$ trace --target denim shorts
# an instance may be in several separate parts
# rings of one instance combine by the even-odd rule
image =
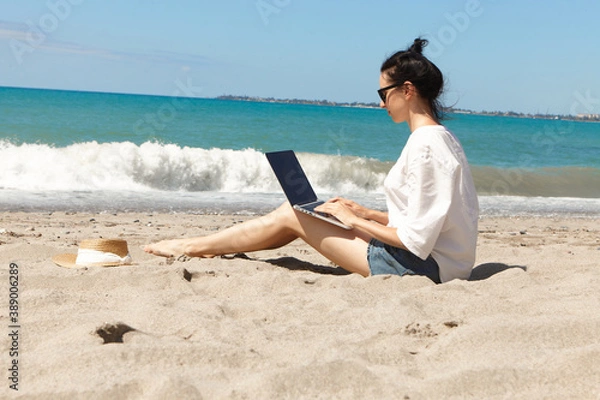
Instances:
[[[417,275],[426,276],[436,283],[440,283],[439,270],[437,262],[430,256],[424,261],[412,253],[406,250],[385,244],[376,239],[372,239],[368,245],[367,256],[371,275],[383,275],[387,274],[398,275]]]

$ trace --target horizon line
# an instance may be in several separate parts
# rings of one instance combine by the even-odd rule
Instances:
[[[370,102],[358,101],[346,102],[334,101],[323,99],[319,100],[315,99],[282,98],[242,95],[223,94],[216,96],[209,97],[195,96],[180,96],[165,94],[146,93],[134,92],[124,92],[86,89],[73,89],[42,87],[16,86],[6,85],[0,84],[0,88],[32,90],[41,90],[71,92],[89,93],[113,95],[123,95],[140,96],[157,97],[199,99],[232,100],[239,101],[250,101],[265,102],[265,101],[307,104],[330,103],[324,105],[335,106],[341,106],[354,104],[374,108],[380,108],[378,102]],[[586,117],[592,117],[594,121],[600,121],[600,116],[593,114],[557,114],[508,111],[501,111],[497,110],[493,111],[468,109],[462,108],[446,107],[449,113],[484,115],[525,116],[540,117],[560,117],[584,121]]]

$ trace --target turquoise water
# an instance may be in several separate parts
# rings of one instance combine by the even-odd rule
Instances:
[[[203,199],[217,211],[220,204],[232,202],[239,206],[236,196],[243,193],[257,197],[249,203],[259,203],[266,198],[279,199],[280,191],[264,158],[263,152],[290,148],[296,151],[317,191],[380,199],[383,177],[400,152],[409,135],[407,125],[394,124],[384,110],[376,109],[230,101],[213,99],[182,98],[9,88],[0,88],[0,155],[4,171],[0,180],[5,209],[24,198],[36,198],[39,203],[65,202],[78,196],[98,205],[102,193],[127,193],[127,197],[114,201],[135,205],[136,194],[164,199],[164,204],[185,203],[182,199]],[[472,167],[479,195],[495,204],[501,199],[532,203],[533,198],[574,198],[600,199],[600,124],[568,121],[452,114],[445,123],[462,142]]]
[[[99,143],[129,141],[139,145],[150,140],[200,148],[244,149],[251,148],[263,151],[292,147],[300,152],[350,155],[392,161],[396,159],[409,133],[407,126],[393,124],[384,110],[287,104],[247,102],[192,98],[184,98],[9,88],[0,88],[0,139],[8,139],[13,143],[44,143],[59,147],[91,141]],[[501,167],[551,167],[576,166],[600,168],[600,124],[564,121],[452,114],[445,123],[461,140],[471,163],[475,165]]]

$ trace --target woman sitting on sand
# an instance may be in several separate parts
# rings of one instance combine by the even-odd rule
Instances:
[[[194,257],[205,257],[278,248],[300,238],[324,256],[345,270],[365,276],[381,274],[412,275],[423,275],[438,283],[456,279],[468,279],[474,264],[477,235],[478,202],[471,174],[463,149],[455,136],[439,123],[442,115],[441,106],[438,99],[443,89],[443,76],[439,69],[421,53],[427,44],[426,40],[416,39],[407,51],[398,51],[383,63],[381,69],[379,94],[382,108],[386,108],[394,123],[408,123],[411,134],[396,163],[390,171],[384,182],[388,213],[370,209],[343,198],[333,198],[315,210],[331,214],[353,229],[346,230],[294,210],[287,202],[271,213],[204,237],[163,241],[145,247],[144,251],[158,256],[169,257],[183,255]]]

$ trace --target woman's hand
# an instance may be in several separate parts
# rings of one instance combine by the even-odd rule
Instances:
[[[385,212],[373,210],[363,206],[351,200],[339,197],[337,197],[328,201],[315,209],[316,211],[325,212],[333,215],[345,224],[349,226],[354,227],[357,218],[367,221],[373,221],[383,225],[387,225],[389,221],[388,218],[388,214]]]
[[[356,216],[367,220],[371,219],[370,214],[372,210],[361,205],[351,200],[339,197],[337,197],[330,200],[332,202],[338,202],[342,204],[346,207],[350,209]]]
[[[315,211],[329,214],[334,216],[343,223],[353,228],[356,220],[359,218],[365,219],[365,212],[367,209],[350,200],[338,197],[336,197],[315,208]]]
[[[346,225],[363,232],[371,237],[392,245],[397,247],[406,248],[397,235],[397,228],[387,226],[388,222],[388,217],[387,213],[367,208],[347,199],[336,197],[315,208],[315,211],[331,214]]]

